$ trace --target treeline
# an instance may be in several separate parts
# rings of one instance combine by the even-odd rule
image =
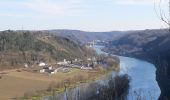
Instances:
[[[105,65],[105,67],[104,68],[108,70],[113,70],[118,71],[120,68],[119,64],[120,66],[120,59],[118,57],[110,55],[100,54],[102,55],[97,55],[97,61],[99,62],[103,65]]]

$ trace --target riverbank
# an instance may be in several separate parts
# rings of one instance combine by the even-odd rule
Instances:
[[[139,60],[143,58],[141,58],[132,56],[127,54],[128,55],[119,56],[120,62],[120,74],[127,74],[131,77],[130,88],[128,96],[128,100],[136,100],[136,98],[141,98],[143,100],[143,99],[148,100],[157,100],[159,97],[161,93],[160,89],[158,85],[156,74],[157,73],[156,68],[154,65],[145,61],[151,61],[151,59],[147,59]],[[104,46],[99,46],[100,50],[98,51],[105,53],[106,52],[102,51],[101,50]],[[110,53],[108,50],[107,53]],[[128,57],[123,57],[123,56],[127,56]],[[119,55],[119,53],[116,54]],[[138,97],[139,96],[141,97]]]
[[[170,54],[165,55],[163,54],[153,54],[139,53],[141,54],[136,55],[138,54],[124,54],[123,56],[131,57],[139,59],[150,62],[151,63],[155,66],[156,70],[156,80],[158,84],[161,91],[161,93],[158,99],[159,100],[169,100],[170,98],[170,86],[169,88],[170,84]]]
[[[169,54],[165,55],[156,54],[154,55],[150,55],[148,54],[147,56],[143,55],[131,55],[131,57],[136,57],[134,58],[142,59],[151,63],[155,65],[156,71],[156,79],[159,86],[161,90],[161,94],[159,98],[159,100],[169,100],[170,98],[170,86],[169,88],[170,84],[170,56]]]

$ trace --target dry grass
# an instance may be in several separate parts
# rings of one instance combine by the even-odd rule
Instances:
[[[50,83],[54,82],[56,85],[61,83],[62,82],[66,80],[70,81],[70,84],[74,84],[79,81],[79,82],[82,81],[90,79],[95,76],[96,76],[96,74],[95,72],[83,71],[79,69],[74,69],[70,72],[66,73],[58,73],[54,75],[48,75],[36,73],[33,73],[21,70],[22,71],[10,70],[5,72],[8,74],[3,75],[0,80],[0,100],[9,100],[12,98],[16,97],[20,97],[24,96],[24,93],[34,92],[38,90],[47,90],[48,86],[49,88]]]
[[[0,79],[0,100],[8,100],[14,97],[16,97],[24,95],[24,93],[30,91],[34,91],[44,89],[48,86],[49,82],[48,81],[44,81],[41,79],[38,80],[38,78],[34,78],[26,73],[24,72],[12,72],[4,76]],[[15,76],[12,76],[13,75]]]

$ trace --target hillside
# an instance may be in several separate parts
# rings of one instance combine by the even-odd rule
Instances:
[[[66,30],[62,29],[64,30],[47,30],[43,32],[47,32],[54,35],[63,37],[68,38],[75,41],[76,42],[80,44],[84,44],[90,41],[95,40],[100,40],[104,41],[102,40],[106,41],[114,39],[126,33],[119,31],[102,32],[89,32],[77,30],[68,30],[64,29]]]
[[[168,36],[168,30],[146,30],[142,31],[130,31],[126,34],[119,38],[111,41],[107,44],[105,45],[109,48],[107,49],[113,49],[110,51],[117,53],[119,53],[121,55],[128,54],[132,53],[138,55],[136,54],[144,52],[147,53],[153,53],[160,52],[158,53],[165,51],[165,50],[169,50],[170,46],[168,44],[170,40],[170,38]]]
[[[66,38],[49,35],[50,34],[40,32],[36,32],[24,31],[25,32],[19,31],[4,31],[0,32],[0,67],[1,71],[3,69],[19,67],[23,67],[24,65],[24,63],[26,63],[30,65],[43,61],[51,63],[57,61],[63,60],[64,58],[69,59],[77,57],[84,57],[82,56],[87,55],[86,52],[87,50],[83,47],[82,47],[70,40]]]
[[[156,66],[157,70],[156,74],[156,78],[161,90],[161,93],[160,100],[169,100],[170,98],[170,57],[170,35],[169,31],[164,29],[165,30],[152,30],[136,31],[130,32],[127,34],[116,40],[111,41],[107,44],[105,49],[104,50],[110,53],[115,54],[126,56],[134,57],[146,60],[152,63]]]

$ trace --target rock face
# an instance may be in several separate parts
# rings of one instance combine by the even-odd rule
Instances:
[[[126,56],[130,56],[139,58],[144,59],[149,61],[155,65],[157,69],[156,74],[157,81],[160,87],[161,91],[161,93],[160,100],[169,100],[170,98],[170,57],[170,34],[168,30],[147,30],[143,31],[137,31],[131,32],[128,34],[116,40],[114,40],[106,44],[106,48],[104,50],[109,52],[113,54],[117,54]]]

